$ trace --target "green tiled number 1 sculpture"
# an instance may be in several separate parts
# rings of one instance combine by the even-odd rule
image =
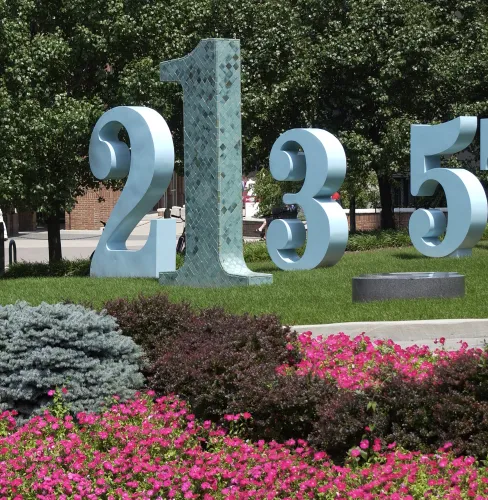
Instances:
[[[241,177],[242,173],[240,59],[240,45],[238,40],[207,39],[201,41],[189,55],[183,58],[162,63],[160,67],[162,81],[177,81],[183,86],[184,114],[184,142],[186,225],[186,252],[184,265],[175,272],[160,273],[160,283],[208,287],[264,284],[272,282],[272,275],[255,273],[248,269],[243,258],[242,211]]]

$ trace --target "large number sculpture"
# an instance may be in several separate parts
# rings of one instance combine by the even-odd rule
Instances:
[[[105,113],[96,124],[90,143],[90,165],[95,176],[102,180],[129,177],[103,233],[92,260],[91,276],[136,276],[159,277],[160,283],[199,286],[227,286],[272,283],[272,275],[251,272],[243,260],[241,179],[242,167],[240,98],[240,51],[239,40],[203,40],[186,58],[161,63],[161,81],[177,81],[183,86],[184,108],[185,181],[186,214],[187,218],[185,263],[180,270],[175,270],[176,225],[174,220],[151,220],[149,239],[141,250],[131,251],[125,246],[128,237],[141,218],[157,203],[169,185],[174,165],[174,150],[171,134],[164,119],[154,110],[141,107],[119,107]],[[304,180],[302,188],[297,194],[285,194],[283,203],[302,206],[307,222],[307,229],[300,220],[276,220],[271,223],[267,235],[268,251],[274,263],[283,270],[295,270],[334,265],[343,256],[348,236],[347,218],[341,207],[330,196],[341,187],[346,171],[346,158],[341,143],[331,134],[321,129],[294,129],[282,134],[274,144],[270,157],[270,169],[274,178],[281,181]],[[444,188],[449,208],[449,219],[439,210],[418,210],[412,214],[409,230],[413,244],[423,254],[431,257],[466,256],[481,237],[487,223],[488,207],[485,192],[477,178],[467,170],[440,168],[440,155],[459,152],[470,144],[476,132],[478,120],[474,117],[461,117],[439,125],[413,125],[411,129],[411,191],[414,196],[432,196],[439,183]],[[488,120],[481,120],[481,169],[488,170]],[[130,149],[118,136],[124,126],[130,138]],[[295,251],[307,242],[304,255],[300,258]]]
[[[330,197],[341,187],[346,171],[346,158],[344,150],[338,139],[323,129],[294,129],[286,132],[280,136],[273,146],[270,157],[270,170],[274,178],[281,181],[304,180],[303,188],[296,194],[286,194],[282,200],[287,204],[296,204],[302,206],[307,222],[307,245],[304,255],[300,258],[295,250],[305,244],[306,234],[303,222],[299,220],[276,220],[271,223],[267,235],[267,245],[270,257],[277,266],[285,270],[312,269],[319,266],[331,266],[338,262],[344,253],[348,238],[348,224],[346,214],[340,205]]]
[[[163,195],[170,182],[174,166],[174,149],[171,133],[164,119],[154,110],[142,107],[119,107],[106,112],[98,121],[92,134],[89,152],[91,170],[98,179],[119,179],[128,176],[127,182],[103,232],[92,260],[90,274],[94,276],[139,277],[158,277],[161,272],[174,270],[176,258],[175,242],[176,236],[176,224],[174,220],[151,220],[150,232],[147,242],[141,250],[133,251],[127,249],[126,242],[130,234],[142,217],[150,211]],[[118,139],[118,133],[125,126],[130,139],[131,152],[125,143]]]
[[[222,286],[272,283],[272,275],[255,273],[248,269],[243,258],[242,215],[242,198],[241,181],[242,177],[240,71],[240,45],[238,40],[202,40],[195,50],[185,58],[161,63],[161,81],[178,81],[183,86],[184,112],[184,141],[186,224],[186,252],[184,265],[177,272],[160,274],[160,284],[176,283],[181,285],[204,286]]]
[[[482,185],[473,174],[463,169],[440,168],[440,155],[445,154],[456,153],[467,147],[474,138],[477,128],[477,117],[460,117],[452,121],[437,125],[411,125],[411,191],[414,196],[432,196],[440,183],[445,193],[448,207],[448,224],[444,212],[434,209],[419,209],[412,214],[409,225],[410,237],[415,248],[423,254],[430,257],[463,256],[471,256],[472,248],[480,240],[487,222],[487,199]],[[445,233],[443,241],[438,237]]]

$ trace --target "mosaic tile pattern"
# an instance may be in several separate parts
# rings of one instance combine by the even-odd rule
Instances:
[[[240,84],[240,45],[238,40],[203,39],[193,52],[184,58],[161,63],[161,81],[176,81],[182,85],[184,94],[184,142],[186,221],[186,250],[185,263],[178,271],[160,274],[159,283],[206,287],[242,286],[272,283],[272,275],[252,272],[246,265],[243,258],[242,205],[241,89]]]

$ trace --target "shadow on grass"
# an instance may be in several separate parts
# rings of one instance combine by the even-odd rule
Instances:
[[[272,261],[263,261],[259,262],[247,263],[247,265],[252,271],[262,273],[271,273],[284,272],[280,269],[275,265],[274,265]]]
[[[394,259],[405,260],[421,260],[426,259],[426,257],[422,255],[413,254],[409,253],[405,253],[401,252],[403,253],[398,253],[393,255]]]

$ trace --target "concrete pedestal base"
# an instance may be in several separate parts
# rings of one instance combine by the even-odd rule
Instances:
[[[457,273],[439,272],[435,272],[429,273],[424,272],[420,273],[399,273],[364,275],[352,279],[352,296],[353,302],[363,302],[394,299],[437,298],[450,298],[463,297],[465,294],[465,280],[464,276]]]

